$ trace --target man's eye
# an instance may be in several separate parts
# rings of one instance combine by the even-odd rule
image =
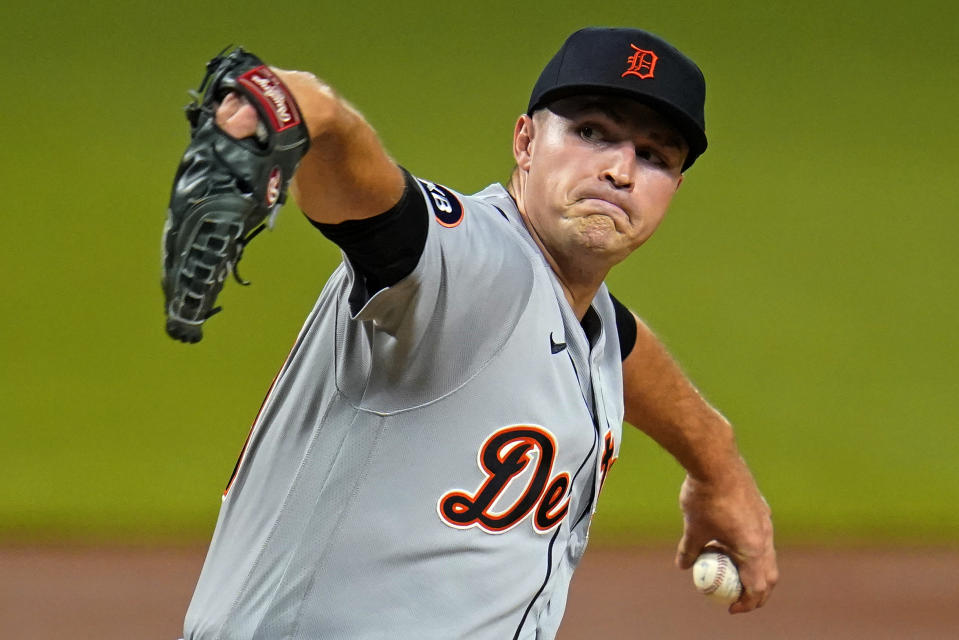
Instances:
[[[649,149],[637,148],[636,153],[637,158],[660,165],[666,164],[666,160],[657,153]]]
[[[580,135],[583,139],[588,140],[592,140],[596,138],[596,132],[594,128],[589,126],[581,126],[580,129]]]

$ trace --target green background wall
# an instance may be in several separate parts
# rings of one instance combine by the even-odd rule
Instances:
[[[195,541],[209,537],[225,483],[264,393],[339,254],[290,205],[281,213],[277,229],[254,243],[241,269],[253,287],[228,285],[221,299],[226,312],[210,322],[203,343],[186,347],[165,337],[159,284],[160,234],[172,175],[188,136],[180,109],[201,78],[204,62],[228,43],[242,44],[275,65],[312,70],[338,87],[375,125],[393,156],[415,173],[469,192],[508,176],[511,128],[542,65],[572,29],[591,24],[642,26],[667,37],[701,64],[709,82],[707,113],[710,149],[690,172],[659,234],[610,276],[611,287],[658,331],[700,387],[737,425],[740,443],[774,509],[781,542],[942,544],[959,540],[957,279],[957,125],[958,10],[949,2],[532,3],[227,2],[39,2],[0,9],[3,223],[0,229],[0,345],[0,541]],[[675,501],[682,471],[643,436],[630,435],[607,485],[594,538],[609,542],[673,540],[681,528]]]

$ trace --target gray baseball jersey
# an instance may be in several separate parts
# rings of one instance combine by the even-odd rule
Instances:
[[[500,184],[468,197],[427,181],[411,182],[415,196],[427,200],[431,216],[426,243],[412,274],[370,295],[355,266],[347,258],[329,280],[264,402],[223,502],[216,530],[185,622],[185,640],[278,638],[553,638],[563,615],[570,578],[585,548],[589,525],[603,480],[618,453],[623,415],[622,374],[614,306],[604,285],[581,324],[569,306],[560,285],[525,228],[513,200]]]

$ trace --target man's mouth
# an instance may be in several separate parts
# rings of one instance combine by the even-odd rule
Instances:
[[[628,221],[629,217],[623,207],[610,199],[598,196],[587,196],[579,199],[578,203],[597,213],[609,216],[615,220]]]

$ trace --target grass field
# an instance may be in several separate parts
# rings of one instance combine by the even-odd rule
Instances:
[[[653,240],[610,276],[610,286],[658,331],[701,388],[737,425],[740,443],[774,509],[780,539],[794,542],[948,544],[959,539],[958,339],[957,180],[957,8],[944,2],[685,3],[634,7],[618,3],[587,14],[580,2],[516,3],[289,3],[95,2],[78,5],[44,1],[0,9],[0,52],[6,60],[2,166],[7,215],[0,241],[2,312],[0,540],[196,540],[208,537],[226,481],[258,405],[338,255],[289,205],[275,231],[253,244],[242,266],[253,287],[227,286],[222,298],[225,313],[212,321],[202,344],[176,344],[163,334],[159,241],[171,176],[188,137],[180,109],[202,76],[203,63],[226,44],[241,43],[276,65],[309,69],[332,82],[367,115],[397,159],[414,173],[468,192],[507,177],[511,128],[541,67],[569,31],[586,24],[633,24],[665,35],[701,63],[710,85],[706,116],[711,148],[689,173],[669,217]],[[631,436],[611,476],[595,528],[597,540],[659,539],[677,534],[679,467],[641,437]]]

